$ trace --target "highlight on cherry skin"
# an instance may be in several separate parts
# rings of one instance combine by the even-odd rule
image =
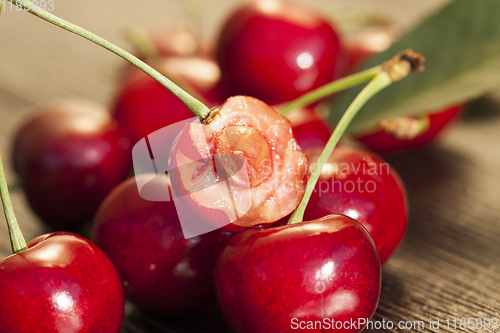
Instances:
[[[37,108],[32,115],[21,124],[15,135],[12,152],[15,169],[20,179],[29,204],[35,213],[48,225],[57,230],[76,231],[83,223],[91,220],[102,200],[112,189],[126,178],[131,167],[130,154],[130,142],[123,133],[116,122],[102,106],[90,101],[78,99],[60,99]]]
[[[319,321],[324,323],[332,320],[336,322],[356,321],[360,318],[371,319],[379,302],[381,283],[381,268],[376,248],[367,231],[358,223],[349,217],[341,215],[330,215],[320,219],[278,227],[263,229],[251,229],[233,236],[218,258],[215,270],[215,282],[217,298],[222,312],[229,325],[238,333],[276,332],[291,332],[293,327],[301,322]],[[332,330],[332,326],[315,327],[306,331],[321,332]],[[365,328],[363,324],[342,332],[359,332]]]
[[[223,80],[233,95],[242,94],[256,97],[271,105],[286,102],[298,97],[307,92],[331,81],[343,73],[343,50],[337,33],[331,22],[307,6],[284,0],[260,0],[243,4],[228,17],[221,30],[217,40],[216,57],[222,72]]]

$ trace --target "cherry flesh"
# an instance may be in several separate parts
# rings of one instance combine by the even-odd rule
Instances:
[[[80,236],[64,233],[52,233],[38,237],[29,244],[29,249],[10,256],[0,262],[0,325],[2,332],[32,333],[37,332],[51,333],[68,332],[101,332],[118,333],[123,323],[125,310],[123,291],[119,277],[111,262],[97,246]]]
[[[213,283],[213,270],[219,252],[232,235],[228,232],[218,230],[188,239],[184,238],[174,201],[147,201],[140,196],[134,179],[129,179],[118,187],[108,196],[99,210],[94,221],[92,238],[109,257],[115,266],[122,280],[126,297],[144,311],[155,313],[172,314],[188,313],[199,310],[215,298]],[[169,189],[165,177],[164,181],[154,180],[146,185],[148,193],[168,193]],[[202,217],[193,215],[194,220]],[[137,178],[146,177],[142,175]]]
[[[304,219],[315,219],[330,214],[343,214],[355,219],[367,229],[374,241],[378,251],[381,263],[384,264],[404,238],[407,225],[408,208],[406,192],[403,184],[395,170],[389,164],[370,152],[356,148],[345,146],[340,146],[335,149],[325,165],[306,209]],[[322,150],[307,151],[312,166],[315,164]]]
[[[22,125],[16,134],[13,153],[15,168],[20,176],[29,204],[37,215],[52,228],[60,230],[76,230],[85,222],[91,220],[99,205],[104,198],[116,185],[125,180],[131,165],[129,143],[109,114],[99,106],[86,101],[72,100],[61,100],[42,108]]]
[[[342,58],[341,46],[336,31],[324,17],[308,8],[291,2],[279,0],[262,0],[244,4],[232,13],[224,25],[218,38],[216,51],[217,59],[222,71],[223,79],[233,96],[240,94],[256,97],[270,104],[279,104],[296,98],[307,92],[331,81],[340,74]]]
[[[257,225],[264,225],[272,223],[293,211],[299,203],[303,195],[308,162],[292,132],[290,122],[262,101],[246,96],[233,96],[218,108],[213,110],[207,122],[186,127],[172,150],[170,159],[171,167],[170,177],[174,194],[179,197],[185,197],[191,200],[192,209],[198,212],[217,227],[224,226],[228,220],[232,222],[228,230],[240,230]],[[240,158],[248,176],[245,180],[237,169],[226,183],[232,188],[229,192],[226,185],[216,186],[215,181],[221,177],[221,168],[227,172],[233,167],[234,160],[226,156],[236,156]],[[231,215],[237,215],[236,219],[231,219]]]
[[[221,253],[218,259],[215,271],[215,282],[218,301],[224,316],[231,327],[237,332],[290,332],[295,325],[299,328],[307,328],[312,332],[323,332],[332,328],[327,326],[312,328],[306,326],[308,322],[321,321],[322,323],[341,322],[353,320],[357,322],[359,318],[371,318],[378,304],[381,282],[381,269],[375,245],[366,231],[360,224],[348,217],[340,215],[330,215],[321,219],[273,228],[249,230],[235,235]],[[355,329],[347,329],[342,332],[358,332],[362,330],[363,324]]]
[[[427,114],[430,124],[428,129],[422,134],[412,139],[408,140],[398,139],[381,130],[356,138],[362,143],[370,149],[381,154],[388,154],[406,150],[418,148],[429,144],[436,140],[443,132],[447,128],[460,118],[464,108],[463,106],[454,106],[441,111]]]

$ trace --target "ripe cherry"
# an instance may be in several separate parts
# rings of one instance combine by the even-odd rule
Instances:
[[[335,149],[322,170],[322,174],[316,185],[305,212],[304,219],[315,219],[330,214],[344,214],[356,220],[368,230],[378,250],[381,263],[384,264],[402,241],[406,230],[407,224],[408,209],[406,192],[403,184],[395,170],[389,164],[370,152],[356,148],[345,146],[340,146]],[[322,150],[315,149],[307,153],[313,168]]]
[[[204,217],[216,226],[224,225],[227,220],[231,221],[232,230],[239,230],[258,225],[265,225],[278,220],[293,211],[297,206],[303,195],[308,162],[293,134],[289,121],[263,102],[249,96],[236,96],[230,98],[218,108],[214,109],[208,119],[202,124],[187,126],[172,150],[170,160],[171,172],[169,172],[173,193],[178,197],[183,197]],[[222,178],[222,170],[231,174],[226,183],[215,186],[216,180]],[[232,160],[231,156],[239,157],[242,163]]]
[[[221,68],[224,81],[233,95],[241,94],[256,97],[270,104],[279,104],[293,99],[311,90],[331,81],[340,74],[342,63],[341,45],[337,33],[328,20],[309,8],[291,2],[279,0],[261,0],[245,4],[234,11],[223,26],[217,42],[217,60]]]
[[[169,125],[193,117],[192,113],[182,101],[150,76],[135,67],[129,66],[118,89],[114,104],[114,116],[133,144],[155,131]],[[152,37],[152,43],[158,53],[159,58],[148,59],[151,65],[167,76],[188,92],[203,100],[211,107],[219,105],[229,96],[220,80],[220,69],[211,55],[201,47],[196,37],[187,29],[177,28],[177,29],[165,31]]]
[[[215,298],[213,283],[213,271],[218,254],[232,234],[219,230],[191,238],[185,240],[174,201],[149,201],[142,198],[139,194],[135,179],[129,179],[114,190],[106,199],[96,215],[93,227],[92,238],[109,257],[115,266],[123,282],[126,297],[143,310],[156,313],[171,314],[187,313],[199,310]],[[167,179],[164,175],[162,179],[156,179],[146,185],[149,194],[169,193]],[[192,219],[202,218],[193,214]],[[141,174],[138,179],[147,177]]]
[[[103,108],[88,101],[72,100],[61,100],[40,108],[35,114],[24,122],[16,134],[13,152],[13,158],[16,170],[20,176],[29,203],[37,215],[52,228],[61,230],[75,230],[85,222],[91,220],[101,201],[114,187],[126,178],[131,165],[129,142],[119,130],[116,123]]]
[[[123,290],[117,273],[110,261],[102,251],[91,242],[77,235],[66,233],[52,233],[40,236],[27,245],[21,232],[14,213],[7,186],[0,154],[0,191],[11,242],[12,250],[14,254],[0,261],[0,326],[2,332],[30,333],[35,332],[53,333],[66,332],[102,332],[119,333],[124,319],[124,301]]]
[[[339,215],[330,215],[321,219],[273,228],[249,230],[235,235],[221,253],[218,259],[215,271],[215,282],[218,301],[224,316],[231,327],[237,332],[288,332],[295,328],[305,328],[308,323],[318,321],[326,325],[336,322],[354,321],[358,323],[358,318],[370,319],[374,313],[379,300],[381,281],[381,271],[380,264],[375,246],[367,232],[360,224],[348,217]],[[320,332],[329,331],[332,327],[315,325],[315,329],[308,327],[310,332]],[[347,329],[343,332],[360,332],[365,325],[361,324],[353,329]]]
[[[38,237],[29,244],[29,249],[10,256],[0,262],[0,325],[4,332],[30,333],[35,332],[53,333],[66,332],[102,332],[119,333],[124,319],[124,297],[120,279],[111,262],[97,246],[80,236],[64,233],[52,233]]]
[[[387,154],[421,147],[431,143],[439,137],[443,132],[447,128],[460,118],[460,117],[463,112],[463,106],[454,106],[444,110],[428,114],[429,128],[423,133],[410,140],[397,139],[381,130],[377,130],[372,133],[357,137],[358,140],[370,149],[381,154]]]
[[[192,113],[178,98],[159,83],[140,70],[134,69],[125,77],[115,100],[114,116],[120,126],[129,137],[133,144],[155,131],[171,124],[193,117]],[[172,57],[161,61],[171,71],[176,71],[178,76],[191,85],[195,91],[205,99],[208,105],[213,106],[219,105],[227,96],[219,80],[220,76],[219,68],[214,61],[209,58],[197,57],[184,58]]]

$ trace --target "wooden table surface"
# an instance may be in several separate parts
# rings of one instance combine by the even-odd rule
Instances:
[[[460,329],[460,318],[500,318],[500,114],[500,93],[473,102],[467,115],[436,146],[387,158],[401,175],[409,193],[410,207],[409,229],[404,243],[383,270],[382,296],[374,320],[392,321],[395,326],[401,321],[424,321],[421,329],[385,331],[417,331],[421,332],[472,331],[494,332],[500,329]],[[122,60],[80,38],[50,25],[26,13],[13,11],[8,8],[0,17],[0,148],[4,155],[8,179],[15,180],[10,157],[12,136],[17,126],[35,105],[60,97],[82,97],[108,104],[112,98],[117,76]],[[54,0],[55,14],[81,25],[121,46],[128,46],[122,35],[125,28],[133,24],[139,24],[149,29],[163,25],[173,25],[184,22],[189,15],[180,1],[158,0],[136,1]],[[333,18],[348,14],[354,10],[377,12],[395,20],[397,27],[407,28],[445,1],[428,0],[424,1],[396,0],[373,1],[369,0],[323,0],[312,3]],[[215,305],[199,314],[183,317],[152,317],[143,315],[127,303],[127,317],[122,332],[230,332]],[[214,36],[222,18],[238,0],[185,0],[200,9],[199,24],[206,38]],[[28,208],[21,190],[12,192],[15,209],[26,238],[31,239],[47,230]],[[11,253],[5,224],[0,222],[0,259]],[[429,327],[430,318],[440,320],[439,329]],[[457,329],[453,328],[453,319],[457,319]],[[450,329],[446,324],[446,319],[450,319]]]

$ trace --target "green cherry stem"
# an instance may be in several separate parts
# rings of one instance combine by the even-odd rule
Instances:
[[[210,112],[209,108],[201,102],[176,85],[156,70],[121,48],[94,34],[80,27],[62,19],[42,9],[26,0],[6,0],[20,7],[26,11],[40,18],[86,39],[112,52],[126,60],[145,72],[165,87],[181,100],[190,110],[193,114],[204,120]]]
[[[399,54],[392,59],[381,65],[381,69],[375,76],[363,89],[357,96],[347,109],[341,118],[320,156],[317,163],[313,169],[306,185],[305,192],[301,202],[290,218],[288,224],[292,224],[302,222],[305,210],[321,173],[323,166],[326,162],[343,134],[354,117],[365,103],[378,92],[395,82],[400,80],[413,71],[422,71],[424,58],[410,50],[408,50]]]
[[[281,115],[285,115],[294,109],[307,106],[335,93],[372,80],[381,70],[381,66],[380,65],[345,77],[334,81],[309,92],[290,102],[282,108],[279,112]]]
[[[10,197],[5,175],[3,165],[2,158],[0,152],[0,192],[1,198],[10,236],[11,245],[13,253],[17,253],[25,250],[28,248],[25,240],[20,229],[15,215]]]

